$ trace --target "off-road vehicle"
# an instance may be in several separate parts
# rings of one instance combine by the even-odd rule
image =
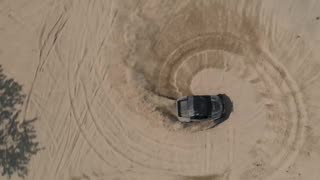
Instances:
[[[202,121],[207,120],[218,120],[222,118],[225,112],[224,101],[223,95],[219,94],[220,95],[205,95],[187,96],[179,98],[176,102],[177,112],[179,121],[184,122]]]

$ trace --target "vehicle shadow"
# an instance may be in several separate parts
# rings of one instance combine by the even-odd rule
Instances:
[[[214,128],[228,119],[229,119],[230,115],[233,111],[233,103],[229,96],[228,96],[225,94],[219,94],[220,98],[221,96],[223,101],[224,107],[224,112],[222,117],[221,118],[214,121],[216,123],[211,127],[209,128]]]

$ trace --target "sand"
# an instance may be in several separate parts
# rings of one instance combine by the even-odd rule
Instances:
[[[161,1],[157,0],[139,1],[83,0],[79,1],[57,0],[0,0],[0,63],[7,74],[23,85],[27,98],[24,104],[22,119],[36,117],[37,138],[44,149],[31,158],[29,173],[25,179],[40,180],[217,180],[318,180],[320,176],[320,120],[320,72],[320,5],[318,1],[284,0],[253,1],[237,0]],[[174,99],[186,95],[215,94],[226,93],[233,102],[233,111],[228,120],[212,129],[212,123],[184,125],[176,121]]]

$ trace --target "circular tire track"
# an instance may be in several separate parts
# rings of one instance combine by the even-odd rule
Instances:
[[[264,165],[264,170],[259,170],[259,167],[252,169],[246,173],[255,175],[254,171],[259,172],[259,177],[267,177],[293,158],[299,150],[304,137],[304,123],[307,118],[306,109],[297,85],[286,71],[284,67],[261,50],[254,47],[247,42],[234,37],[230,34],[209,34],[194,38],[181,45],[170,54],[160,71],[157,90],[160,94],[180,96],[193,94],[190,88],[191,81],[197,73],[209,68],[219,69],[223,69],[224,65],[223,61],[228,61],[227,56],[235,56],[232,61],[243,61],[247,69],[238,75],[258,88],[261,102],[263,101],[267,110],[268,121],[267,123],[268,131],[277,135],[271,139],[266,137],[259,141],[259,145],[256,149],[261,149],[260,156],[267,158],[262,160]],[[208,53],[217,54],[208,60]],[[269,150],[272,146],[272,151]]]
[[[105,57],[108,60],[101,60],[88,47],[88,57],[69,59],[70,66],[66,71],[67,75],[72,74],[72,78],[66,78],[68,84],[66,101],[70,103],[75,125],[96,154],[109,166],[121,171],[138,167],[141,171],[183,176],[205,176],[212,173],[212,177],[219,177],[234,170],[238,172],[227,177],[240,177],[244,179],[264,179],[271,176],[283,168],[287,168],[298,152],[304,139],[304,126],[307,116],[303,99],[298,86],[287,71],[272,54],[258,45],[254,38],[250,39],[240,29],[238,34],[223,29],[219,32],[209,27],[203,28],[199,26],[197,21],[186,22],[174,18],[159,33],[159,43],[149,37],[139,36],[130,42],[136,45],[138,50],[132,52],[132,56],[139,54],[134,58],[142,61],[133,63],[132,70],[141,72],[151,85],[155,85],[155,92],[139,87],[142,83],[139,78],[127,80],[127,67],[116,58]],[[239,120],[235,116],[221,127],[205,131],[188,132],[192,128],[174,127],[183,125],[177,123],[167,124],[161,122],[170,119],[155,109],[158,105],[147,99],[157,94],[167,97],[178,97],[184,95],[195,94],[192,84],[196,82],[201,74],[206,74],[208,70],[214,75],[221,74],[220,92],[232,89],[234,93],[239,85],[245,84],[257,92],[257,104],[261,106],[245,120]],[[251,138],[258,141],[249,144],[239,143],[240,132],[248,131],[246,135],[250,137],[250,126],[253,121],[260,123],[264,131],[257,137]],[[181,35],[174,29],[169,28],[179,22],[184,27],[188,27],[194,23],[189,32]],[[241,155],[248,157],[254,156],[252,161],[241,164]],[[201,14],[191,4],[190,14],[195,13],[198,19]],[[147,48],[138,48],[146,44],[155,44],[153,49],[157,54]],[[174,43],[170,44],[163,38],[171,33]],[[53,68],[61,60],[51,61],[52,66],[48,65],[48,69]],[[89,44],[95,44],[94,38],[87,35]],[[227,82],[234,82],[234,78],[241,83],[234,85]],[[144,29],[148,29],[148,23],[142,22]],[[212,124],[203,124],[200,131]],[[250,153],[246,149],[240,152],[243,147],[250,148]],[[83,120],[80,112],[85,112],[83,118],[89,121]],[[46,84],[46,79],[42,77],[42,83]],[[131,85],[132,81],[136,81],[138,85]],[[141,37],[142,43],[136,43]],[[231,87],[223,86],[224,82]],[[182,15],[190,13],[182,11]],[[100,77],[101,73],[108,77]],[[151,53],[146,57],[145,52]],[[94,27],[90,23],[87,27]],[[164,47],[165,51],[157,47]],[[114,50],[114,54],[121,53]],[[137,28],[140,33],[145,33]],[[243,92],[244,96],[249,93]],[[64,77],[61,82],[66,81]]]

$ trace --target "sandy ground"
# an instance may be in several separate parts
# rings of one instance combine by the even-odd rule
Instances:
[[[22,118],[38,118],[35,124],[40,144],[46,148],[31,159],[27,180],[150,180],[314,180],[319,180],[320,148],[320,70],[320,1],[312,0],[274,0],[256,1],[234,0],[209,0],[189,1],[155,0],[141,1],[81,0],[77,1],[59,0],[0,0],[0,62],[6,73],[22,84],[28,97],[25,103]],[[207,129],[208,124],[188,126],[175,122],[173,98],[191,94],[213,94],[226,93],[233,102],[234,110],[227,121],[212,129]]]

